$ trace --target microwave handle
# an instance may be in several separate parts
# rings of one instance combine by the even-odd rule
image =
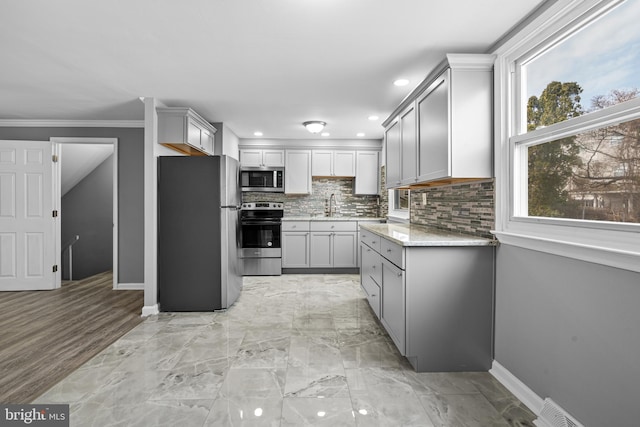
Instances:
[[[273,187],[276,188],[277,186],[277,170],[274,170],[273,173]]]

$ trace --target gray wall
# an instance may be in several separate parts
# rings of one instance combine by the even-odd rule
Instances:
[[[640,274],[501,244],[497,257],[495,351],[495,359],[542,398],[549,397],[587,426],[638,426],[640,416]]]
[[[113,265],[113,164],[114,156],[111,155],[68,192],[63,196],[61,206],[61,241],[63,245],[72,240],[74,235],[80,235],[80,240],[73,245],[73,280],[79,280],[112,269]],[[63,255],[62,272],[64,280],[69,278],[68,250]]]
[[[34,128],[16,127],[0,127],[0,139],[11,140],[47,140],[51,137],[89,137],[118,138],[118,196],[119,248],[118,254],[119,274],[118,283],[144,283],[144,178],[143,174],[144,164],[144,128],[84,128],[38,127]]]

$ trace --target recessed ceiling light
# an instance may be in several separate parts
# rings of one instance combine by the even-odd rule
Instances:
[[[361,132],[360,132],[355,135],[358,137],[364,137],[365,135],[365,133]]]
[[[263,136],[263,133],[259,131],[255,131],[257,132],[254,132],[254,136]]]
[[[368,120],[373,121],[375,121],[379,119],[379,117],[375,115],[372,115],[368,117]]]
[[[320,134],[322,135],[320,136],[328,137],[326,136],[330,136],[330,133],[328,132],[324,132]]]
[[[405,79],[398,79],[393,82],[393,84],[396,86],[405,86],[409,84],[409,80]]]

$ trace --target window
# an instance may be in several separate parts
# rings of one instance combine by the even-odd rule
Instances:
[[[395,218],[399,220],[404,221],[409,219],[410,195],[410,190],[406,189],[398,189],[394,190],[389,190],[389,216]]]
[[[547,6],[513,36],[496,49],[496,113],[498,117],[496,156],[496,235],[500,242],[640,272],[640,161],[640,48],[640,33],[636,29],[640,14],[640,1],[583,0],[574,2],[556,2]]]
[[[579,133],[537,145],[530,145],[526,147],[528,181],[527,186],[527,216],[575,219],[597,221],[635,223],[640,223],[640,118],[618,124]],[[594,206],[587,206],[583,201],[596,199],[600,202]],[[612,135],[615,136],[616,144],[611,145]]]
[[[560,31],[558,36],[545,41],[516,62],[522,82],[519,105],[523,114],[518,133],[530,131],[591,112],[635,98],[639,95],[640,75],[637,71],[640,66],[640,32],[635,29],[640,15],[640,6],[637,1],[609,1],[598,13],[593,13],[586,19]]]
[[[394,190],[394,210],[409,210],[409,198],[410,190],[406,189],[402,189],[398,190]]]
[[[609,2],[611,6],[559,32],[560,37],[548,39],[515,62],[516,75],[520,85],[517,107],[526,114],[519,114],[518,133],[511,141],[518,162],[515,191],[521,191],[513,198],[521,201],[513,210],[516,217],[560,218],[604,222],[640,223],[640,119],[631,112],[638,103],[633,101],[640,93],[640,32],[631,30],[640,18],[640,2]],[[591,207],[585,205],[584,200],[600,201]]]

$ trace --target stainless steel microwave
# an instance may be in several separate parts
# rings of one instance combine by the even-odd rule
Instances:
[[[284,168],[280,167],[271,167],[267,168],[255,167],[242,167],[240,170],[240,179],[239,179],[241,191],[268,192],[284,192]]]

